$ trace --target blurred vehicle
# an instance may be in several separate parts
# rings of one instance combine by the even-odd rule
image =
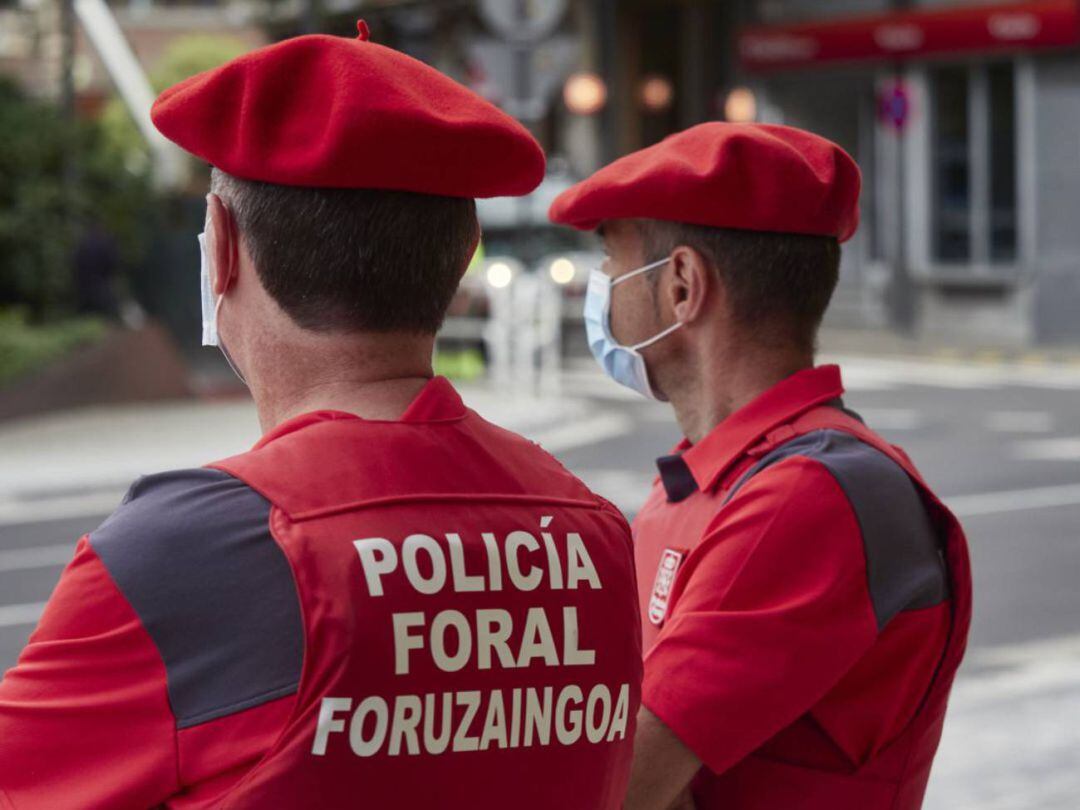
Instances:
[[[589,271],[604,260],[594,236],[551,224],[547,218],[547,211],[555,197],[573,184],[574,180],[556,161],[540,186],[530,195],[520,198],[494,198],[477,200],[477,209],[483,232],[482,242],[464,277],[449,311],[447,321],[440,335],[440,343],[462,347],[483,346],[486,324],[491,318],[491,295],[499,290],[510,290],[516,279],[527,273],[542,274],[563,291],[562,318],[565,327],[568,322],[580,324]]]
[[[604,253],[600,250],[574,250],[551,254],[543,258],[538,265],[536,271],[544,274],[562,290],[562,317],[564,325],[568,323],[579,324],[583,318],[584,299],[590,273],[594,269],[600,267],[604,260]]]

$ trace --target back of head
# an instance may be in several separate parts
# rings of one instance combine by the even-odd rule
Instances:
[[[770,349],[791,349],[802,353],[815,351],[817,333],[838,281],[841,249],[836,237],[827,235],[782,233],[713,227],[657,220],[643,220],[641,224],[647,261],[656,261],[669,255],[679,246],[691,247],[703,257],[725,288],[733,321],[751,343]]]
[[[282,310],[301,328],[316,332],[353,332],[433,334],[438,330],[480,235],[473,199],[391,190],[319,188],[282,185],[234,177],[214,168],[210,189],[228,205],[262,286]]]
[[[601,227],[608,247],[630,246],[617,252],[634,255],[612,257],[613,284],[619,284],[618,273],[656,267],[670,256],[672,269],[687,263],[706,272],[676,270],[665,278],[678,288],[665,299],[690,301],[679,318],[718,324],[717,329],[699,332],[705,342],[721,334],[733,355],[746,357],[756,348],[779,356],[765,364],[782,368],[803,363],[813,354],[816,334],[839,278],[840,245],[858,229],[861,174],[854,160],[840,146],[814,133],[782,125],[712,122],[693,127],[615,161],[561,194],[551,205],[550,219],[585,231]],[[669,312],[652,329],[631,338],[671,332]],[[652,273],[654,307],[660,312],[656,287],[664,274]],[[695,305],[706,299],[724,306]],[[722,295],[708,294],[711,288],[722,289]],[[690,277],[703,279],[695,287]]]
[[[219,345],[253,390],[265,427],[277,422],[281,410],[268,402],[295,400],[297,391],[324,385],[328,376],[380,381],[430,375],[431,344],[479,237],[474,198],[529,193],[543,178],[545,159],[540,146],[522,125],[460,84],[409,56],[369,41],[367,27],[360,22],[356,39],[319,35],[302,36],[261,48],[164,90],[153,106],[151,117],[161,133],[214,167],[204,246],[203,291],[204,344]]]
[[[406,55],[370,41],[363,23],[356,39],[319,35],[298,37],[261,48],[165,90],[154,104],[151,118],[164,135],[214,167],[212,190],[228,207],[265,290],[298,325],[308,330],[435,333],[479,235],[473,198],[527,193],[541,181],[544,169],[543,151],[525,128],[497,108],[434,69]]]

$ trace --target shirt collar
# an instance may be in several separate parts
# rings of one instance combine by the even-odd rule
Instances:
[[[408,423],[432,423],[456,421],[467,415],[467,410],[458,392],[445,377],[438,376],[431,379],[426,383],[398,420],[366,420],[353,413],[332,409],[316,410],[297,415],[279,424],[263,435],[252,449],[258,449],[287,434],[319,422],[341,420],[353,420],[385,424]]]
[[[774,429],[793,420],[807,410],[839,398],[844,392],[839,367],[834,364],[799,371],[779,382],[721,422],[696,445],[684,439],[675,449],[674,453],[657,460],[661,480],[670,501],[681,501],[696,491],[707,491],[713,488],[724,473],[752,447]]]

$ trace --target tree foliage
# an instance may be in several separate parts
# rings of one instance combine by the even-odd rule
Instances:
[[[27,97],[13,82],[0,78],[0,308],[21,305],[33,323],[65,315],[73,304],[72,250],[86,222],[96,219],[117,239],[124,259],[135,261],[143,247],[146,217],[152,209],[149,182],[145,172],[130,170],[120,153],[109,146],[96,122],[69,121],[51,104]]]
[[[193,75],[218,66],[244,53],[248,48],[244,42],[233,37],[200,34],[177,38],[168,46],[148,78],[157,93]],[[122,100],[115,96],[106,104],[101,120],[107,139],[112,146],[123,155],[127,165],[140,167],[148,165],[149,157],[147,145]]]

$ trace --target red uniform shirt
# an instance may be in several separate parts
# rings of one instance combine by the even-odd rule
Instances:
[[[906,810],[920,806],[945,709],[945,700],[963,651],[970,614],[970,582],[965,543],[958,524],[930,492],[902,452],[884,442],[842,407],[839,369],[829,365],[792,375],[725,420],[697,445],[681,444],[674,455],[659,460],[661,475],[634,525],[645,658],[643,701],[705,764],[693,787],[699,808]]]
[[[618,810],[628,777],[642,669],[630,532],[617,510],[590,492],[540,448],[479,418],[465,407],[445,379],[428,384],[398,422],[369,421],[335,410],[297,416],[270,432],[248,453],[203,468],[140,478],[114,516],[81,541],[18,665],[0,683],[0,807],[35,808],[272,808],[416,807]]]

